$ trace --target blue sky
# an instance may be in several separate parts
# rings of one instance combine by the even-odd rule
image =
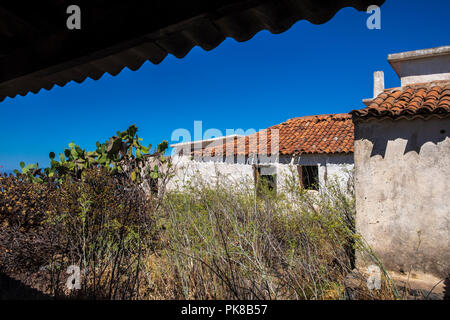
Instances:
[[[173,130],[183,127],[193,132],[193,121],[202,120],[204,129],[216,128],[225,133],[225,129],[263,129],[297,116],[331,113],[343,113],[363,106],[361,99],[371,97],[373,85],[372,75],[375,70],[384,70],[387,87],[399,86],[399,80],[387,61],[387,54],[450,44],[450,0],[418,1],[388,0],[381,8],[381,30],[370,30],[366,28],[367,13],[348,8],[339,11],[333,19],[322,25],[315,25],[301,20],[285,33],[274,35],[264,30],[247,42],[241,43],[229,38],[209,53],[196,46],[183,60],[169,55],[159,66],[146,62],[136,73],[126,68],[117,76],[104,75],[99,81],[87,80],[81,84],[72,82],[63,87],[55,87],[51,90],[5,100],[0,103],[1,130],[0,149],[0,170],[9,171],[18,167],[19,161],[38,162],[42,166],[48,165],[48,152],[60,153],[72,141],[87,149],[94,149],[96,140],[102,142],[119,130],[125,129],[132,124],[136,124],[145,143],[155,145],[163,140],[170,140]]]

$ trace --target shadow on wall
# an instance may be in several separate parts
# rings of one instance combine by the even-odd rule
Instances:
[[[384,158],[386,154],[387,145],[389,141],[394,141],[398,139],[406,140],[407,143],[403,153],[404,155],[410,152],[415,152],[420,155],[422,146],[427,143],[431,142],[436,145],[450,137],[450,119],[438,119],[426,120],[419,119],[415,120],[405,120],[395,121],[389,120],[375,121],[361,123],[355,127],[355,140],[360,140],[365,139],[371,141],[373,146],[369,157],[373,157],[378,155]]]
[[[10,277],[4,273],[0,271],[0,300],[49,300],[53,298],[37,290],[25,285],[21,282],[17,280]]]

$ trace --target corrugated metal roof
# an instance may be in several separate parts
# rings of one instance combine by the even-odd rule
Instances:
[[[115,76],[125,67],[135,70],[139,69],[142,64],[148,60],[155,64],[160,63],[169,53],[181,59],[195,46],[199,46],[205,50],[212,50],[229,36],[238,41],[246,41],[253,37],[258,31],[267,30],[276,34],[286,31],[296,22],[304,19],[316,24],[321,24],[331,19],[341,8],[349,6],[361,11],[366,10],[369,5],[374,4],[381,5],[385,0],[345,0],[327,1],[305,0],[274,0],[254,1],[242,1],[237,5],[235,0],[233,5],[221,8],[213,13],[205,13],[166,27],[150,34],[98,51],[93,54],[68,61],[63,64],[52,65],[42,69],[0,82],[0,102],[7,97],[13,97],[18,94],[25,95],[29,92],[37,93],[43,88],[49,90],[55,85],[63,86],[72,80],[79,83],[83,82],[87,78],[98,80],[105,72]],[[45,54],[45,49],[40,52],[32,54]],[[28,59],[25,54],[21,59]],[[2,67],[0,58],[0,72]],[[15,66],[6,66],[10,69]]]

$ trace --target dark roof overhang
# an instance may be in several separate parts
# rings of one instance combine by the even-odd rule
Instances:
[[[331,19],[341,8],[352,7],[361,11],[366,10],[369,5],[381,5],[386,0],[342,0],[328,1],[306,0],[155,0],[148,1],[138,0],[117,1],[95,0],[43,0],[24,3],[16,0],[4,0],[0,5],[0,100],[18,95],[25,95],[30,91],[36,93],[43,88],[49,90],[55,85],[63,86],[72,80],[81,83],[88,77],[97,80],[105,73],[116,75],[125,67],[136,70],[147,60],[155,64],[160,63],[169,53],[181,59],[196,45],[208,51],[216,47],[227,37],[231,37],[238,41],[247,41],[264,28],[275,34],[286,31],[297,21],[305,19],[315,24],[321,24]],[[66,26],[67,6],[77,4],[81,9],[81,30],[68,30]]]

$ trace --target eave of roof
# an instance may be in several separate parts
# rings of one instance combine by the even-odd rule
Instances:
[[[80,32],[66,30],[48,34],[41,38],[26,34],[18,38],[28,37],[31,44],[2,56],[0,51],[0,102],[7,97],[13,98],[18,94],[23,96],[30,92],[36,93],[44,88],[49,90],[55,85],[63,86],[73,80],[79,84],[89,77],[97,81],[105,72],[115,76],[125,67],[135,71],[148,60],[155,64],[160,63],[169,53],[181,59],[195,46],[199,46],[206,50],[211,50],[216,47],[227,37],[231,37],[238,41],[247,41],[260,31],[266,29],[273,33],[280,33],[286,31],[296,22],[304,19],[316,24],[322,24],[329,20],[343,7],[352,7],[360,11],[366,10],[368,6],[374,4],[381,5],[386,0],[355,0],[325,1],[307,0],[239,0],[229,1],[230,5],[223,5],[213,8],[213,2],[197,0],[192,6],[199,4],[198,13],[154,30],[141,29],[148,33],[138,35],[135,29],[132,37],[122,37],[120,41],[116,39],[115,34],[125,28],[127,23],[138,26],[143,25],[143,21],[161,20],[160,12],[141,10],[137,14],[140,20],[127,17],[129,11],[116,9],[109,22],[99,10],[100,16],[92,15],[91,22],[101,20],[92,30],[87,27]],[[18,26],[29,30],[31,24],[26,21]],[[142,6],[156,5],[152,2],[141,2]],[[71,4],[70,1],[62,1],[57,5]],[[170,3],[173,7],[173,13],[180,7]],[[40,16],[31,12],[29,16],[36,17]],[[40,1],[39,6],[50,5]],[[40,23],[45,25],[45,16]],[[200,8],[201,3],[206,9]],[[1,9],[7,3],[0,5]],[[96,2],[92,0],[89,5]],[[159,6],[164,6],[162,1]]]
[[[366,108],[351,111],[354,121],[364,121],[376,119],[379,120],[405,120],[439,118],[445,118],[450,117],[450,81],[435,81],[432,82],[407,86],[403,88],[397,88],[387,89],[370,102]]]
[[[233,135],[224,136],[212,138],[210,139],[196,140],[183,142],[172,144],[169,146],[172,148],[177,148],[189,145],[196,145],[205,143],[209,143],[218,141],[226,139],[229,139],[237,137],[242,137],[242,135],[233,134]]]

